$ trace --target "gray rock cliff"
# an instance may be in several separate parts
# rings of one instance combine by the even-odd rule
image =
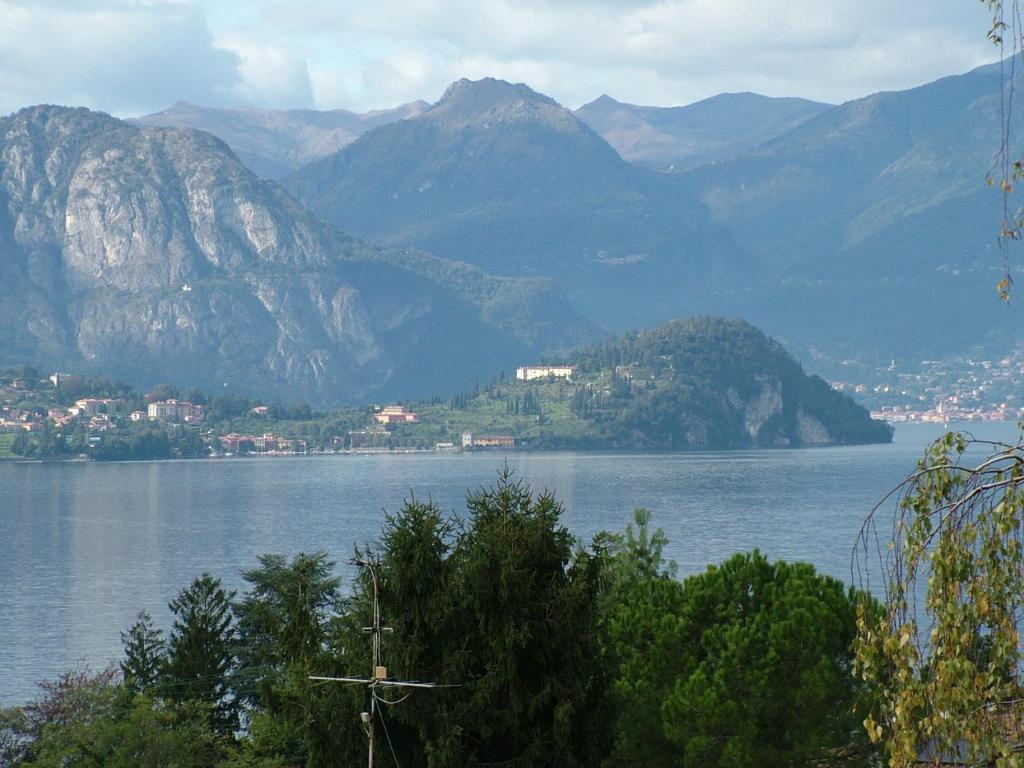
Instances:
[[[379,394],[443,392],[486,370],[495,370],[553,343],[569,343],[592,332],[549,282],[518,282],[489,277],[472,268],[413,253],[396,253],[364,245],[315,220],[273,182],[258,179],[214,136],[190,129],[139,128],[88,110],[45,106],[25,109],[0,122],[0,364],[29,363],[78,367],[144,384],[162,380],[234,389],[292,400],[333,403]],[[502,294],[511,292],[527,304],[541,294],[535,324],[502,302]]]

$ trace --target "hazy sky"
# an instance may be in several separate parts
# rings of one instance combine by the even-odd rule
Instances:
[[[876,91],[910,87],[996,59],[993,47],[985,41],[989,15],[980,0],[397,0],[0,0],[0,114],[42,102],[82,105],[126,116],[159,110],[180,99],[211,105],[372,109],[420,98],[436,100],[450,80],[493,76],[526,83],[573,108],[604,93],[624,101],[662,105],[684,104],[725,91],[752,91],[838,102]]]

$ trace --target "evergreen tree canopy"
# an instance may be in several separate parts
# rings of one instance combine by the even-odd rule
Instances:
[[[815,761],[867,760],[866,736],[860,724],[864,717],[856,678],[851,674],[858,596],[837,580],[817,574],[812,564],[770,562],[756,551],[735,557],[683,582],[674,641],[665,646],[678,656],[674,688],[662,705],[664,733],[678,748],[682,766],[803,766]]]
[[[327,651],[329,627],[341,610],[339,593],[340,579],[333,575],[334,563],[322,552],[312,554],[300,553],[290,561],[280,555],[265,555],[260,558],[260,566],[243,574],[250,587],[237,607],[239,642],[239,671],[235,679],[237,687],[248,691],[245,697],[253,707],[251,728],[255,751],[283,756],[290,765],[338,765],[337,726],[334,721],[339,709],[336,690],[311,687],[309,675],[332,672],[334,665]]]
[[[535,495],[525,483],[514,480],[506,468],[494,487],[481,489],[467,497],[468,516],[449,525],[437,507],[412,500],[386,525],[380,557],[383,620],[396,631],[384,644],[385,659],[397,674],[457,686],[413,693],[415,703],[385,709],[382,715],[401,765],[444,766],[596,766],[606,752],[607,684],[601,663],[598,627],[599,558],[576,550],[572,536],[560,521],[562,507],[549,492]],[[355,603],[362,612],[368,608],[369,584],[362,582]],[[364,639],[354,659],[366,663],[368,642]],[[367,620],[365,615],[352,621],[352,632]]]
[[[167,680],[163,687],[167,696],[175,700],[198,700],[212,707],[213,725],[221,732],[231,732],[238,727],[238,701],[229,692],[228,679],[234,665],[235,633],[231,602],[235,593],[223,590],[220,579],[204,572],[168,604],[175,617],[168,645]]]
[[[160,680],[166,664],[166,645],[162,631],[154,626],[152,619],[148,612],[142,610],[137,617],[137,621],[126,631],[121,634],[122,643],[125,655],[120,665],[125,684],[129,689],[141,693],[156,686]]]

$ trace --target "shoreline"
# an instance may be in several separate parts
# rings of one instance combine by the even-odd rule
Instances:
[[[598,446],[590,445],[562,445],[549,447],[519,446],[512,448],[422,448],[410,447],[388,448],[354,448],[312,451],[301,453],[269,452],[256,452],[244,454],[223,454],[188,458],[178,457],[116,460],[112,461],[94,460],[85,455],[46,458],[10,456],[0,457],[0,464],[130,464],[150,462],[185,462],[214,460],[218,461],[246,459],[286,459],[335,456],[468,455],[537,455],[562,453],[634,455],[668,455],[721,454],[769,451],[783,453],[791,451],[895,445],[895,432],[892,440],[881,442],[810,444],[798,446],[751,446],[718,448],[706,447],[683,449],[657,448],[633,448],[611,445]],[[1013,422],[993,422],[964,421],[945,424],[934,422],[902,422],[892,425],[897,428],[909,427],[915,431],[934,431],[928,442],[947,432],[971,432],[980,428],[999,427],[1017,430]]]
[[[612,445],[602,446],[572,446],[496,448],[446,449],[424,448],[385,448],[347,449],[324,451],[308,451],[303,453],[257,452],[242,454],[226,454],[197,457],[181,457],[105,460],[96,460],[85,456],[44,458],[0,457],[0,464],[128,464],[156,462],[230,461],[244,459],[285,459],[338,456],[461,455],[545,454],[566,453],[595,454],[614,453],[620,455],[688,455],[712,453],[734,453],[768,451],[784,453],[790,451],[893,445],[894,440],[874,442],[813,444],[794,446],[699,447],[686,449],[656,448],[630,448]]]

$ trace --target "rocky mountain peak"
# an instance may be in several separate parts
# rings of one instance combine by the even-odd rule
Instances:
[[[463,78],[451,84],[434,107],[424,117],[456,128],[476,124],[487,126],[503,122],[533,122],[562,127],[576,126],[578,122],[569,110],[565,109],[551,98],[536,92],[523,83],[513,84],[503,80],[488,78],[474,81]]]
[[[590,102],[580,107],[578,112],[591,111],[610,111],[619,109],[628,106],[606,94],[602,95]]]

